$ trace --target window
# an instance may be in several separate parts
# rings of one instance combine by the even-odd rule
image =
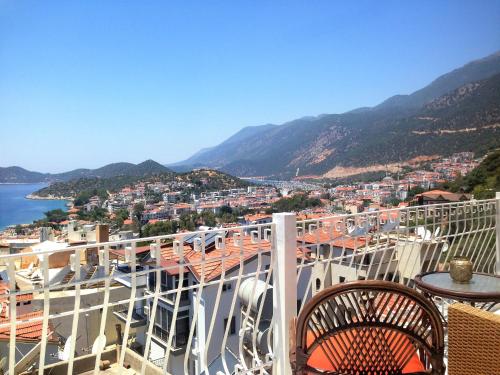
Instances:
[[[161,306],[158,306],[155,318],[155,323],[153,329],[154,334],[162,340],[167,342],[173,318],[173,312],[169,309]],[[186,345],[189,335],[189,310],[179,310],[176,317],[175,332],[173,339],[173,346],[178,347]],[[151,302],[149,306],[153,306]]]
[[[232,284],[230,283],[225,283],[224,285],[223,283],[222,290],[224,292],[225,292],[232,289]]]
[[[154,271],[150,269],[151,271],[148,275],[148,279],[149,289],[152,293],[153,292],[155,291],[156,283],[156,271]]]
[[[363,276],[358,276],[358,280],[361,281],[367,279]]]
[[[234,317],[235,316],[231,317],[230,327],[229,331],[229,335],[234,335],[236,332],[236,323]],[[229,318],[225,318],[223,327],[224,329],[224,333],[225,333]]]
[[[322,289],[321,288],[321,281],[318,277],[316,280],[316,290]]]
[[[365,254],[363,260],[363,264],[366,265],[370,265],[371,261],[371,259],[370,254]]]
[[[339,279],[339,283],[344,283],[346,279],[345,277],[340,276]]]

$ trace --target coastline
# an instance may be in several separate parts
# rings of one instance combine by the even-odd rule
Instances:
[[[29,225],[38,220],[43,219],[45,212],[55,209],[61,209],[65,212],[70,208],[74,198],[61,196],[57,197],[49,196],[45,197],[39,196],[34,193],[46,184],[32,184],[6,184],[0,184],[0,200],[2,204],[0,208],[0,234],[8,228],[13,226],[26,224]]]
[[[73,197],[55,196],[50,196],[52,195],[46,196],[41,196],[33,194],[29,194],[25,196],[25,199],[36,200],[56,200],[73,201],[74,198]]]

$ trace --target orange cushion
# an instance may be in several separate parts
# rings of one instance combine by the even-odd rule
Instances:
[[[418,356],[416,349],[407,337],[401,333],[380,328],[369,331],[361,331],[355,330],[339,332],[334,336],[329,338],[328,347],[338,355],[337,360],[330,360],[322,347],[325,343],[316,347],[309,358],[307,364],[313,368],[325,371],[338,371],[336,364],[340,358],[340,361],[348,356],[356,357],[356,365],[359,366],[363,360],[361,353],[357,353],[357,349],[369,347],[373,344],[374,351],[366,354],[374,356],[386,354],[398,354],[390,352],[396,350],[400,351],[403,346],[411,355],[407,363],[399,363],[403,368],[403,374],[408,374],[425,371],[425,368]],[[307,335],[307,346],[309,347],[315,340],[313,333],[309,331]],[[367,340],[369,344],[366,345]]]

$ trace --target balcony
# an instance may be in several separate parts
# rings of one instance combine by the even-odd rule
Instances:
[[[15,374],[36,372],[40,374],[128,373],[133,374],[245,374],[288,373],[289,322],[315,294],[329,287],[346,281],[375,279],[393,281],[416,289],[414,278],[421,273],[448,269],[452,256],[465,255],[473,261],[474,271],[492,275],[499,272],[500,197],[496,199],[410,207],[300,221],[292,214],[277,214],[270,223],[231,228],[71,247],[49,252],[7,254],[0,257],[6,268],[2,275],[4,287],[1,291],[0,352],[6,360],[2,362],[4,371]],[[49,257],[65,255],[72,277],[65,281],[65,289],[54,277],[56,270],[50,268]],[[446,323],[448,317],[448,306],[454,301],[443,298],[433,298]],[[125,263],[116,266],[109,251],[117,247],[126,249]],[[135,252],[140,243],[150,244],[149,255],[137,258]],[[99,271],[89,279],[83,270],[96,266]],[[495,310],[494,304],[480,304],[482,308]],[[98,257],[87,257],[87,252],[95,252],[97,247]],[[97,264],[87,264],[92,258]]]
[[[142,308],[135,307],[131,310],[130,325],[131,328],[136,328],[143,325],[147,324],[147,318],[144,313]],[[128,323],[129,308],[129,304],[122,304],[113,306],[113,314],[124,323]]]

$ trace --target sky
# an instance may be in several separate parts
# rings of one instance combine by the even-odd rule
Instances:
[[[183,160],[202,148],[216,145],[246,126],[285,122],[303,116],[342,112],[362,106],[372,106],[395,94],[410,93],[424,86],[443,73],[500,50],[500,1],[265,1],[104,1],[100,0],[62,1],[0,1],[0,167],[15,165],[42,172],[60,172],[82,167],[95,168],[113,162],[125,161],[137,163],[150,158],[165,164]]]

